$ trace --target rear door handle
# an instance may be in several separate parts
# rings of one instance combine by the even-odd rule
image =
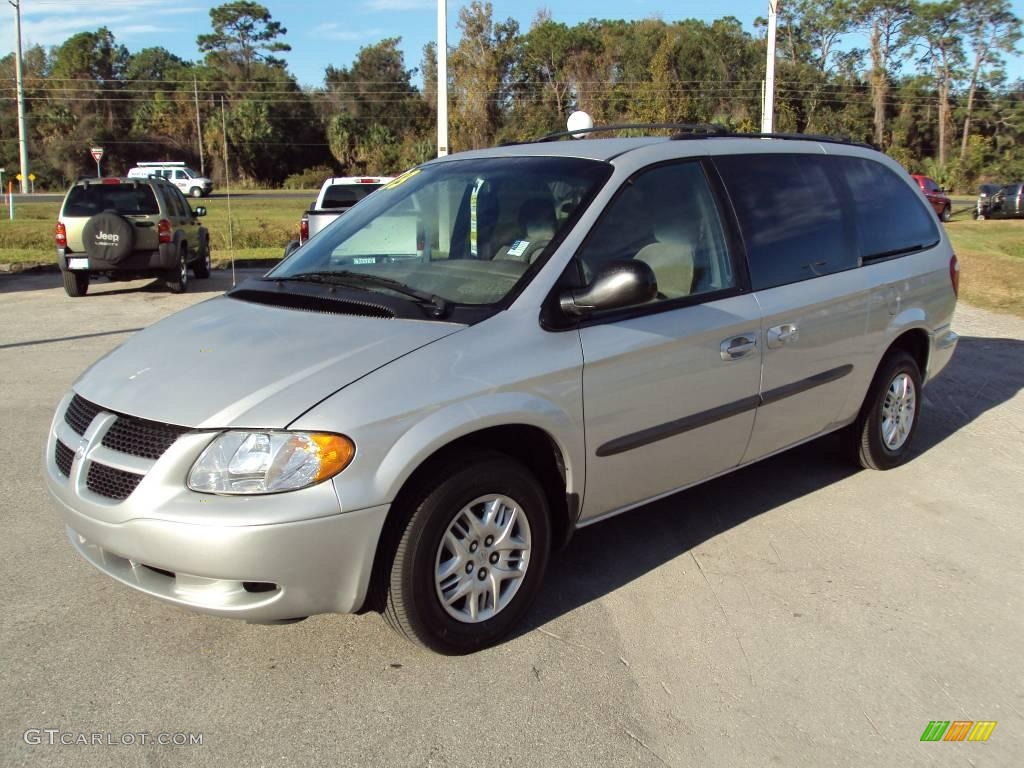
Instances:
[[[742,334],[725,340],[721,343],[720,352],[722,359],[726,361],[736,360],[744,357],[748,355],[756,349],[757,339],[755,335]]]
[[[795,341],[799,338],[799,331],[796,325],[791,323],[786,323],[769,328],[767,332],[767,347],[774,349],[779,348]]]

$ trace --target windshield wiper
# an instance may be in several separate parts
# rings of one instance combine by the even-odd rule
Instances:
[[[271,280],[282,281],[311,282],[345,287],[364,288],[368,286],[383,288],[399,294],[407,298],[415,300],[419,305],[430,305],[429,313],[432,318],[443,318],[448,312],[448,303],[443,297],[413,288],[399,281],[370,274],[345,270],[319,270],[287,276],[266,278]]]

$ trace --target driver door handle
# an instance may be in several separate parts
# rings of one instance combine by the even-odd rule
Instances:
[[[791,323],[786,323],[769,328],[767,332],[767,346],[772,349],[776,349],[793,342],[799,338],[799,331],[796,325]]]

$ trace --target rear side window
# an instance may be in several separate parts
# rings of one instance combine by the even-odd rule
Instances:
[[[76,186],[71,189],[65,202],[63,215],[69,217],[87,217],[109,210],[128,215],[153,215],[159,212],[157,201],[151,188],[145,185],[125,184],[90,184],[86,186]]]
[[[328,188],[325,194],[322,208],[326,209],[350,207],[364,198],[373,191],[379,188],[381,184],[353,184],[351,185],[333,185]]]
[[[852,224],[844,217],[840,181],[832,177],[835,170],[826,156],[794,154],[716,156],[715,163],[722,176],[735,209],[747,250],[753,289],[758,290],[796,282],[853,268],[859,264]]]
[[[832,159],[842,170],[853,200],[860,255],[865,260],[903,253],[933,246],[940,240],[934,213],[902,178],[880,163],[866,159],[850,157],[836,157]]]

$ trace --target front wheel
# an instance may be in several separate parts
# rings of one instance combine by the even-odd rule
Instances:
[[[413,642],[446,654],[464,654],[493,645],[512,630],[533,602],[540,588],[550,550],[550,519],[546,496],[534,476],[520,463],[499,453],[473,459],[467,456],[408,498],[406,504],[394,511],[406,519],[387,576],[385,618],[394,629]]]
[[[193,262],[193,273],[196,278],[202,279],[209,278],[211,271],[211,256],[208,241],[202,248],[199,256],[197,260]]]
[[[920,418],[923,402],[921,373],[915,360],[907,352],[898,351],[889,355],[882,361],[857,419],[849,428],[848,437],[852,451],[863,468],[887,470],[903,464],[909,456],[910,447]]]

